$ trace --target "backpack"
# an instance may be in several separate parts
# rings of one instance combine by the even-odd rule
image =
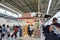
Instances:
[[[49,25],[46,25],[48,26],[43,27],[43,34],[46,35],[44,34],[49,33]]]

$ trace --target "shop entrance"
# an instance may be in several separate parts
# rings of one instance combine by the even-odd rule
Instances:
[[[30,25],[30,30],[33,29],[34,30],[32,35],[34,36],[36,33],[36,29],[39,29],[39,18],[32,16],[31,17],[31,13],[23,13],[21,18],[18,18],[18,19],[20,23],[18,24],[22,26],[23,34],[23,36],[29,36],[28,33],[28,25]],[[31,26],[32,25],[34,26]],[[34,34],[34,32],[35,32],[35,33]]]
[[[28,33],[29,33],[28,30],[29,24],[34,31],[34,28],[35,30],[38,26],[39,29],[39,20],[37,19],[20,19],[20,23],[18,23],[22,26],[23,32],[23,36],[26,36],[24,37],[29,36]],[[33,30],[32,37],[33,35],[34,37],[34,32]],[[32,25],[33,26],[31,26],[31,25]]]

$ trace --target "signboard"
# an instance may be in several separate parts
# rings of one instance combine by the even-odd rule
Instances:
[[[35,22],[35,21],[31,19],[27,19],[25,20],[26,24],[34,24]]]
[[[31,13],[24,13],[23,12],[22,17],[31,17]]]

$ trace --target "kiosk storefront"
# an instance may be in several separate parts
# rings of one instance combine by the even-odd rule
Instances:
[[[19,20],[19,23],[22,26],[22,29],[23,29],[23,36],[28,36],[28,31],[27,31],[28,30],[28,25],[33,25],[33,29],[35,30],[36,29],[38,28],[39,29],[39,19],[37,17],[32,17],[27,15],[30,15],[30,14],[25,14],[23,17],[17,19]],[[33,33],[33,37],[35,34]],[[27,16],[28,16],[28,17]]]

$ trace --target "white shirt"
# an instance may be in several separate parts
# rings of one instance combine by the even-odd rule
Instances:
[[[30,26],[30,30],[33,30],[33,26]]]
[[[10,32],[10,28],[7,28],[7,32]]]

